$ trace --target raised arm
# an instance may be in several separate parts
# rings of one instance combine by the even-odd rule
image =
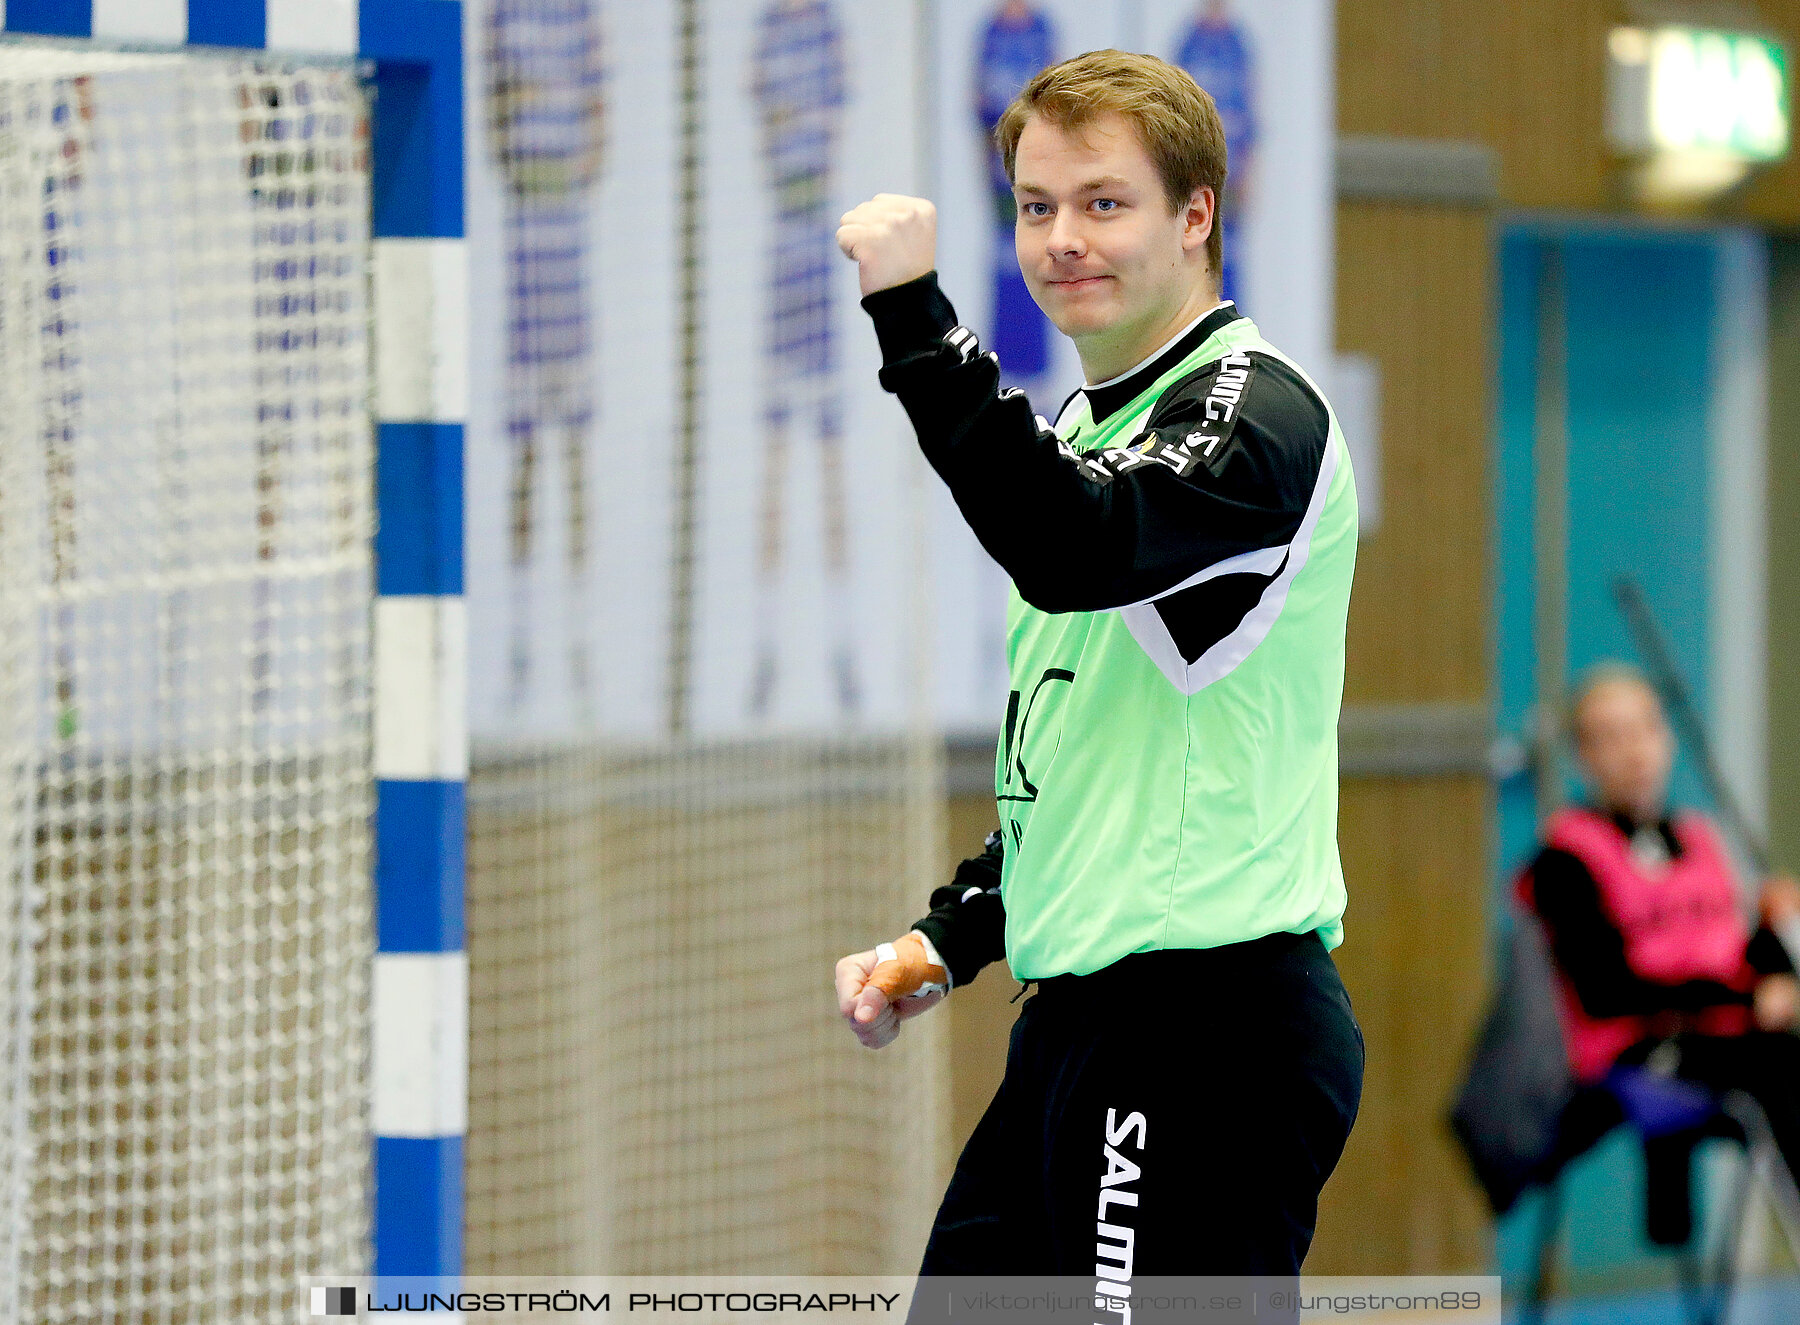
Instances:
[[[1046,611],[1102,610],[1151,600],[1203,570],[1241,555],[1285,547],[1301,526],[1325,454],[1329,421],[1322,402],[1285,363],[1260,354],[1225,356],[1164,392],[1143,433],[1128,447],[1079,454],[1038,419],[1021,391],[1000,388],[999,365],[956,320],[953,308],[929,275],[864,298],[884,353],[881,381],[906,407],[926,458],[945,481],[973,532],[1032,605]]]

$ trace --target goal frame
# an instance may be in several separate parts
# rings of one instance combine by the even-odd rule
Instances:
[[[467,738],[466,615],[463,574],[463,463],[467,394],[467,262],[464,237],[464,83],[462,0],[0,0],[0,34],[92,42],[98,47],[169,51],[228,48],[363,62],[374,103],[371,132],[372,278],[376,512],[373,699],[375,958],[372,993],[373,1274],[456,1277],[462,1270],[463,1159],[467,1109],[468,976],[464,934]]]

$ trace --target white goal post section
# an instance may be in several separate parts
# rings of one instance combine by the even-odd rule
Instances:
[[[0,1324],[61,1320],[236,1321],[294,1319],[307,1276],[460,1273],[467,1008],[462,908],[466,769],[462,520],[465,318],[461,3],[445,0],[0,0],[0,1044]]]

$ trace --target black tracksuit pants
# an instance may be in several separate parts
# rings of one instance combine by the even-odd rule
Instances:
[[[1784,1163],[1800,1181],[1800,1040],[1794,1034],[1753,1031],[1740,1036],[1722,1037],[1685,1033],[1674,1037],[1680,1060],[1675,1075],[1704,1085],[1719,1093],[1738,1090],[1751,1095],[1763,1109]],[[1691,1154],[1699,1139],[1711,1135],[1742,1136],[1734,1126],[1723,1119],[1700,1128],[1644,1140],[1647,1173],[1646,1230],[1652,1242],[1670,1247],[1686,1244],[1692,1232]],[[1641,1062],[1657,1044],[1648,1040],[1621,1055],[1621,1063]]]
[[[1097,1258],[1116,1269],[1128,1243],[1131,1276],[1296,1275],[1313,1237],[1319,1192],[1338,1161],[1357,1111],[1365,1062],[1362,1037],[1334,963],[1315,935],[1278,934],[1222,948],[1136,953],[1093,975],[1051,978],[1027,999],[1012,1030],[1003,1082],[962,1153],[931,1231],[921,1275],[1095,1275]]]

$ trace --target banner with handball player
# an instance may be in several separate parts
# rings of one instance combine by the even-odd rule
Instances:
[[[895,727],[906,720],[913,650],[906,641],[918,560],[902,494],[920,490],[924,471],[902,414],[875,380],[880,358],[859,306],[855,272],[835,249],[837,217],[869,192],[917,190],[912,15],[833,0],[706,0],[698,99],[683,107],[678,37],[664,10],[592,0],[482,0],[469,6],[469,50],[480,53],[485,99],[471,109],[469,195],[474,358],[467,509],[474,735],[514,742],[601,732],[634,739]],[[699,195],[682,197],[682,115],[698,114]],[[684,366],[683,318],[698,337]],[[684,273],[683,242],[700,254]]]

